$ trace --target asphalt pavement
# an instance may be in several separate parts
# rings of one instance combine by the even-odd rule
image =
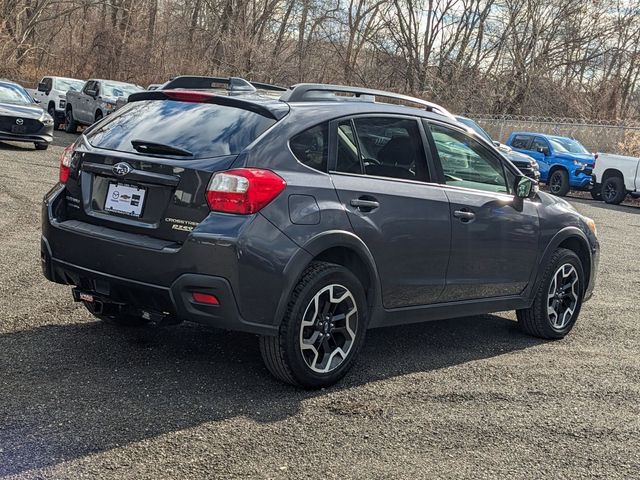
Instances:
[[[72,302],[70,288],[46,282],[40,271],[40,205],[43,194],[57,181],[59,154],[75,137],[57,131],[55,144],[47,151],[35,151],[31,145],[0,144],[0,479],[153,479],[256,478],[260,479],[483,478],[595,478],[628,479],[640,476],[640,207],[610,206],[591,200],[569,198],[579,211],[596,219],[603,255],[594,298],[585,304],[576,327],[564,341],[545,342],[519,332],[512,312],[369,331],[364,350],[350,375],[335,388],[309,393],[276,382],[262,365],[255,336],[215,331],[189,324],[165,328],[122,329],[96,321],[84,308]]]

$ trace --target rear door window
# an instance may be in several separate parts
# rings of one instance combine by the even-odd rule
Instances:
[[[389,117],[357,117],[351,120],[345,120],[338,123],[336,171],[342,172],[401,179],[427,181],[429,177],[422,139],[417,120],[405,118]]]
[[[266,130],[276,123],[275,119],[247,110],[234,107],[205,103],[182,102],[171,100],[151,100],[130,103],[107,118],[104,124],[87,134],[87,139],[92,146],[117,151],[137,153],[131,142],[135,140],[166,145],[190,152],[192,156],[180,156],[184,159],[208,158],[229,155],[238,154]]]
[[[511,145],[513,148],[529,150],[532,148],[530,146],[532,138],[531,136],[523,135],[516,135],[513,139],[511,143]]]

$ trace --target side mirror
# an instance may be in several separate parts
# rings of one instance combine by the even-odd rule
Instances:
[[[542,154],[546,156],[550,155],[549,154],[549,149],[546,147],[538,147],[537,150],[537,152]]]
[[[501,145],[502,144],[498,141],[493,140],[495,141],[492,142],[494,146],[499,148]]]
[[[47,84],[44,82],[39,82],[37,87],[37,91],[42,92],[48,92]]]
[[[523,175],[516,178],[514,188],[515,192],[515,196],[522,199],[535,197],[538,191],[538,182],[537,182],[526,176]]]

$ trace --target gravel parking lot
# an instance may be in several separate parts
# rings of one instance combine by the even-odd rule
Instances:
[[[610,207],[598,201],[571,198],[578,210],[597,220],[603,255],[594,299],[585,305],[575,330],[562,342],[543,342],[518,332],[513,312],[370,331],[358,364],[344,382],[327,391],[305,392],[277,383],[263,367],[254,336],[218,332],[191,325],[168,328],[122,330],[96,321],[71,299],[70,289],[46,282],[39,269],[40,199],[57,179],[58,155],[74,137],[58,131],[55,145],[43,153],[15,144],[0,144],[0,478],[66,479],[99,478],[127,479],[194,478],[639,478],[640,466],[640,206]]]

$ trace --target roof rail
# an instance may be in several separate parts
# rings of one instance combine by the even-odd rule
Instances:
[[[445,116],[450,118],[454,118],[452,114],[443,107],[434,103],[423,100],[418,98],[386,91],[365,88],[326,84],[319,84],[304,83],[291,86],[280,98],[282,101],[291,102],[342,100],[334,93],[344,93],[353,94],[357,102],[358,101],[376,102],[375,97],[389,98],[419,105],[423,107],[428,111]],[[314,92],[320,93],[318,95],[309,95]]]
[[[163,90],[170,89],[208,89],[217,88],[220,84],[226,85],[226,89],[230,92],[247,93],[253,93],[258,89],[276,91],[284,91],[288,90],[284,87],[258,82],[252,82],[239,77],[217,77],[195,76],[184,75],[175,77],[158,88]]]

